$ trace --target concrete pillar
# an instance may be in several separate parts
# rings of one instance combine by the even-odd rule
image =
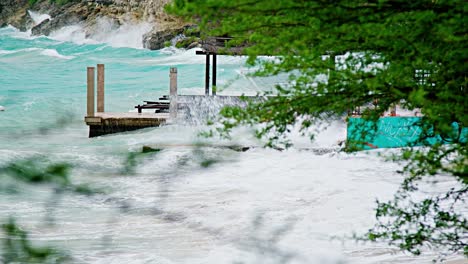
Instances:
[[[173,119],[177,118],[178,107],[177,98],[177,68],[173,67],[171,68],[170,69],[170,104],[169,108],[170,114],[170,118]]]
[[[104,64],[97,64],[97,112],[104,112],[104,77],[105,79],[104,70]]]
[[[87,70],[87,117],[93,117],[95,112],[95,108],[94,104],[95,102],[94,95],[95,75],[95,68],[93,67],[88,67]]]

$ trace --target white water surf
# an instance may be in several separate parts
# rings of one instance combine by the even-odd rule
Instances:
[[[349,154],[337,151],[346,134],[344,121],[335,121],[312,142],[296,133],[291,136],[296,146],[283,152],[262,148],[263,142],[255,138],[248,127],[236,130],[232,141],[199,138],[196,134],[205,128],[201,120],[196,126],[175,125],[89,139],[83,119],[85,107],[85,66],[106,62],[106,87],[107,109],[126,112],[136,103],[167,93],[168,67],[174,65],[179,66],[181,91],[185,93],[203,93],[203,59],[192,51],[172,50],[149,52],[127,48],[114,48],[85,38],[78,26],[54,35],[59,41],[42,37],[26,37],[16,32],[2,36],[0,66],[2,70],[0,103],[9,110],[0,116],[0,165],[19,159],[42,156],[55,162],[66,162],[73,165],[72,178],[75,182],[90,182],[107,190],[108,194],[91,197],[67,195],[60,200],[54,212],[55,225],[49,226],[44,223],[52,190],[45,187],[21,187],[19,195],[0,192],[0,221],[12,215],[25,230],[30,231],[32,242],[39,244],[55,245],[68,251],[76,263],[374,263],[430,263],[437,255],[437,248],[417,258],[384,243],[368,244],[356,243],[348,236],[366,231],[374,222],[375,199],[390,199],[403,178],[397,172],[401,165],[385,161],[374,151]],[[243,63],[245,58],[220,57],[220,81],[225,83],[225,93],[249,91],[252,82]],[[138,159],[137,167],[127,171],[125,165],[129,152],[141,151],[143,146],[159,147],[163,151]],[[221,146],[231,144],[253,147],[245,152],[238,152]],[[455,183],[444,177],[443,186],[435,186],[434,190],[442,190]],[[258,86],[281,81],[273,79]],[[382,154],[391,154],[394,150],[383,150]],[[457,255],[451,259],[463,259]]]

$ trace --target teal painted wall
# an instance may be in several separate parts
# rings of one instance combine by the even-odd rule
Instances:
[[[423,142],[418,141],[423,131],[420,124],[421,122],[421,117],[382,117],[376,122],[369,121],[356,117],[348,117],[347,134],[347,144],[349,149],[361,149],[388,148],[394,148],[410,146],[429,145],[439,142],[448,144],[451,143],[450,138],[443,138],[439,135],[427,137]],[[468,128],[464,127],[461,132],[461,139],[465,141],[468,137]],[[454,133],[457,138],[458,136],[458,124],[453,122]],[[374,126],[378,126],[375,131]]]

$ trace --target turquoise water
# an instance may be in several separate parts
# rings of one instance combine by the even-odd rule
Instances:
[[[55,119],[65,116],[72,116],[72,123],[81,122],[85,112],[86,90],[86,67],[102,63],[106,64],[106,111],[127,112],[135,105],[145,100],[157,99],[159,95],[168,94],[168,72],[171,65],[165,64],[159,66],[157,60],[172,56],[156,51],[152,51],[129,48],[114,48],[105,44],[87,45],[79,45],[69,42],[59,42],[45,37],[29,38],[11,28],[1,28],[0,34],[0,104],[8,110],[0,116],[0,122],[3,128],[0,133],[7,134],[19,129],[27,131],[39,127],[44,127],[55,123]],[[202,87],[203,73],[202,65],[178,65],[180,74],[189,74],[191,78],[179,78],[180,86],[189,88]]]
[[[88,139],[88,129],[83,120],[86,110],[86,67],[102,63],[106,65],[106,111],[117,112],[134,111],[133,106],[168,93],[170,67],[178,67],[178,86],[181,94],[204,94],[204,57],[195,55],[195,50],[186,51],[169,48],[157,52],[129,47],[113,47],[112,42],[100,43],[89,41],[74,42],[44,37],[32,37],[13,28],[0,28],[0,105],[6,109],[0,112],[0,166],[17,159],[37,157],[51,161],[64,161],[74,166],[71,173],[73,182],[90,182],[109,191],[107,195],[90,197],[64,195],[54,208],[55,225],[50,226],[44,223],[53,190],[46,187],[22,187],[17,195],[0,192],[0,224],[12,214],[30,234],[33,243],[53,245],[66,250],[73,258],[73,263],[278,263],[286,255],[291,257],[290,263],[430,263],[431,254],[417,258],[400,253],[396,248],[385,244],[356,244],[348,239],[343,243],[331,238],[367,230],[373,223],[375,197],[388,200],[401,182],[401,175],[395,173],[397,165],[383,161],[376,153],[349,154],[337,152],[338,143],[345,139],[346,125],[342,122],[331,123],[329,129],[318,135],[315,144],[302,137],[294,138],[297,147],[318,148],[319,152],[292,150],[281,152],[256,147],[262,144],[252,136],[251,130],[244,128],[234,133],[232,142],[215,139],[201,139],[196,136],[202,127],[174,125]],[[245,58],[219,57],[218,82],[223,94],[255,93],[282,80],[252,79],[247,74],[250,70],[244,66]],[[146,145],[163,148],[159,154],[138,159],[138,166],[132,170],[125,170],[129,153],[139,151]],[[217,146],[234,143],[254,147],[246,152],[238,152]],[[213,147],[200,148],[193,146],[202,140]],[[444,180],[443,185],[454,184],[452,180]],[[122,205],[129,209],[123,213]]]
[[[42,146],[52,152],[58,151],[54,147],[64,150],[71,145],[75,147],[97,144],[87,140],[87,128],[84,122],[86,110],[86,67],[101,63],[105,64],[105,112],[123,112],[134,111],[134,106],[140,104],[145,100],[156,100],[161,96],[169,93],[169,67],[177,67],[179,72],[178,85],[180,94],[204,94],[204,57],[195,55],[195,50],[188,51],[169,48],[159,51],[155,51],[126,47],[113,47],[111,43],[96,44],[87,42],[79,44],[67,41],[61,41],[46,37],[31,37],[28,33],[19,32],[13,27],[0,28],[0,103],[6,110],[0,113],[0,147],[16,150],[30,150]],[[248,90],[250,80],[242,72],[243,58],[220,57],[218,61],[218,83],[227,93],[240,94]],[[109,139],[118,141],[120,136]],[[111,144],[110,148],[119,148]]]

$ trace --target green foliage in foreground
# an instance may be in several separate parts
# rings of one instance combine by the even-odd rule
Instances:
[[[376,216],[378,223],[374,229],[368,232],[367,236],[372,242],[381,239],[390,240],[392,244],[398,245],[401,249],[406,250],[414,254],[419,255],[426,245],[438,245],[451,252],[462,252],[468,256],[468,245],[466,237],[468,233],[468,222],[455,208],[454,201],[458,201],[462,206],[465,202],[465,194],[467,191],[467,186],[462,189],[456,190],[452,189],[447,193],[433,197],[427,198],[419,202],[413,202],[406,192],[399,191],[396,195],[393,201],[383,203],[377,202]],[[445,203],[448,203],[453,206],[441,206]]]
[[[2,239],[3,245],[1,259],[3,263],[63,263],[69,258],[66,254],[52,247],[40,247],[32,245],[31,241],[29,240],[27,232],[18,226],[12,217],[8,222],[2,225],[2,229],[5,238]]]
[[[83,184],[74,184],[70,178],[70,173],[71,165],[64,163],[50,163],[45,158],[37,157],[11,162],[0,169],[0,187],[6,183],[10,183],[6,189],[13,190],[17,183],[21,183],[35,185],[44,185],[52,187],[56,195],[52,198],[57,200],[59,195],[67,191],[74,194],[89,195],[102,192]],[[3,263],[64,263],[70,257],[60,250],[53,247],[33,245],[28,236],[27,232],[17,224],[14,218],[10,217],[7,223],[1,225],[2,237],[0,244],[1,252],[0,261]]]
[[[468,127],[467,75],[468,67],[467,37],[466,30],[468,4],[463,0],[367,1],[339,0],[335,1],[251,0],[230,1],[177,0],[167,7],[168,11],[199,24],[203,36],[231,36],[235,39],[226,45],[246,45],[245,54],[249,55],[248,62],[261,68],[256,74],[263,76],[289,73],[290,83],[277,88],[277,96],[264,101],[251,102],[247,108],[232,107],[223,109],[218,132],[227,133],[237,125],[260,125],[256,135],[268,138],[271,146],[279,142],[288,145],[285,135],[290,131],[292,125],[298,125],[305,134],[312,125],[342,117],[350,109],[375,103],[375,107],[364,110],[363,117],[375,120],[392,105],[400,104],[408,109],[419,109],[423,115],[422,128],[434,134],[449,135],[452,131],[451,124],[457,121],[460,127]],[[393,201],[377,204],[377,219],[379,223],[368,234],[371,240],[383,239],[417,255],[427,245],[435,248],[448,245],[451,252],[462,252],[468,257],[466,230],[466,217],[461,213],[467,210],[463,200],[467,197],[468,158],[466,141],[455,140],[450,146],[436,145],[404,151],[396,159],[406,164],[402,172],[408,176]],[[426,194],[427,199],[410,202],[402,202],[403,198],[412,201],[410,194],[417,191],[420,183],[435,174],[451,175],[460,182],[457,190],[448,190],[441,196]],[[275,60],[258,60],[259,55],[277,55]],[[438,221],[433,225],[428,225],[423,219],[433,217]],[[386,228],[382,228],[385,219],[391,219]]]
[[[428,246],[432,246],[445,253],[440,256],[441,260],[449,252],[459,252],[468,257],[468,221],[466,217],[466,204],[468,189],[467,158],[468,157],[467,148],[461,148],[456,145],[435,146],[428,150],[424,149],[405,149],[401,155],[393,157],[398,161],[405,160],[410,161],[400,172],[407,172],[407,176],[394,196],[393,200],[386,202],[377,201],[376,215],[377,223],[366,235],[372,241],[384,240],[398,246],[402,249],[417,255],[421,254]],[[452,187],[445,192],[426,196],[415,201],[413,196],[421,187],[421,183],[428,180],[427,175],[432,175],[442,173],[455,176],[460,182],[457,188]],[[459,154],[451,156],[452,152]]]
[[[0,168],[0,180],[11,179],[15,181],[31,184],[46,184],[51,186],[56,189],[57,192],[61,192],[66,191],[78,194],[91,195],[104,192],[99,190],[85,184],[74,184],[71,180],[69,174],[72,165],[65,163],[58,163],[48,164],[45,160],[40,157],[35,157],[29,159],[21,160],[8,164],[2,168]]]

